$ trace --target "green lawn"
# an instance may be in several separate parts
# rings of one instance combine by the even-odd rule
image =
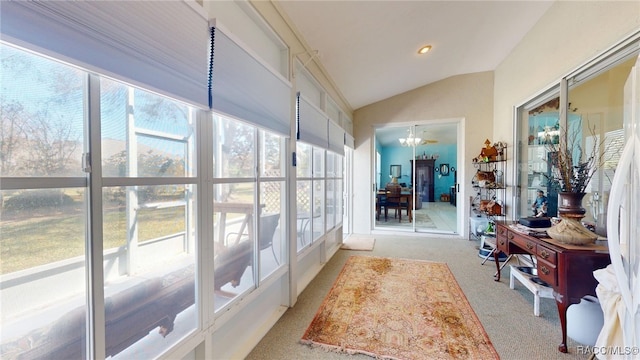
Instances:
[[[85,221],[82,212],[73,211],[49,216],[40,216],[23,220],[17,219],[0,222],[0,274],[5,274],[85,254]],[[184,207],[148,210],[142,210],[138,211],[139,241],[142,242],[162,236],[184,231]],[[126,221],[125,212],[115,209],[104,213],[104,249],[119,247],[126,243]]]

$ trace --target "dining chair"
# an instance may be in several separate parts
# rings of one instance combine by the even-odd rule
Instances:
[[[388,215],[388,209],[394,209],[395,211],[394,218],[399,217],[399,221],[402,222],[402,204],[401,186],[388,186],[387,188],[388,192],[386,198],[385,215],[385,219]]]

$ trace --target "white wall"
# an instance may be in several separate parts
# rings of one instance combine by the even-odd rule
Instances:
[[[640,28],[640,1],[556,1],[554,4],[495,71],[494,100],[494,138],[512,138],[514,129],[513,109],[559,81],[563,77],[587,62],[627,36]],[[513,140],[509,144],[508,152],[513,154]],[[512,170],[514,165],[512,157],[509,165]]]
[[[370,233],[373,227],[373,191],[375,152],[372,142],[375,126],[396,123],[400,124],[405,123],[432,122],[456,118],[464,118],[464,134],[466,141],[464,152],[460,154],[463,159],[471,159],[479,154],[484,142],[488,138],[493,141],[506,140],[510,138],[492,139],[493,91],[493,72],[482,72],[451,77],[358,109],[354,113],[355,156],[354,181],[357,185],[354,190],[354,208],[358,209],[354,215],[354,233]],[[469,189],[466,185],[470,183],[474,170],[471,161],[458,164],[458,181],[462,185],[458,203],[464,206],[463,214],[468,214],[468,203]]]

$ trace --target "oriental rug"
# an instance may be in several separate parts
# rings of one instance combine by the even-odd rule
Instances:
[[[372,251],[374,247],[375,243],[375,238],[369,235],[361,235],[353,234],[348,237],[344,242],[341,247],[341,249],[348,250]]]
[[[414,260],[359,256],[352,256],[348,260],[302,338],[302,343],[321,347],[330,351],[365,354],[381,359],[499,359],[498,354],[447,265],[443,263]]]

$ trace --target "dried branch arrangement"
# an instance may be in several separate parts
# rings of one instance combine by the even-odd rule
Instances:
[[[559,142],[555,143],[552,141],[550,136],[546,137],[545,145],[548,151],[552,153],[551,163],[552,167],[550,182],[554,186],[561,192],[566,192],[583,193],[592,178],[599,168],[603,167],[605,160],[600,151],[604,143],[604,139],[599,143],[593,146],[587,153],[582,145],[581,127],[576,127],[573,131],[569,132],[560,126],[560,131]],[[592,136],[596,139],[595,126],[588,128]]]

